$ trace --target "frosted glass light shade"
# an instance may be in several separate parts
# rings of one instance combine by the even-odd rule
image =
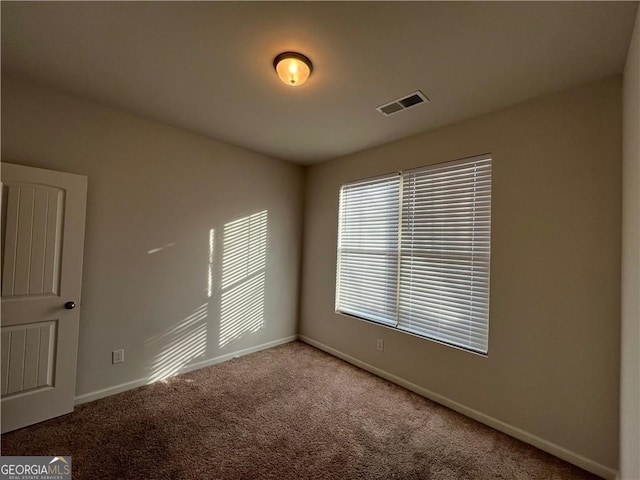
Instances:
[[[308,79],[313,69],[311,61],[304,55],[294,52],[284,52],[275,57],[273,64],[278,75],[282,82],[289,86],[298,86],[303,84]]]

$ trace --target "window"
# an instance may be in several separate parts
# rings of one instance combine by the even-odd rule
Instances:
[[[336,311],[379,323],[421,336],[480,353],[488,353],[489,275],[491,215],[491,157],[486,155],[426,167],[342,185],[340,196]]]

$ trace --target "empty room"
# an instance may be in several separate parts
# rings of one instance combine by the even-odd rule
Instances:
[[[569,2],[5,2],[1,2],[1,340],[1,478],[118,479],[407,479],[640,480],[640,15],[637,1]]]

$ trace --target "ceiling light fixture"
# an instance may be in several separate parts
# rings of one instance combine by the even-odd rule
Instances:
[[[274,58],[273,65],[278,75],[282,82],[290,86],[299,86],[303,84],[311,74],[313,67],[309,58],[297,52],[282,52]]]

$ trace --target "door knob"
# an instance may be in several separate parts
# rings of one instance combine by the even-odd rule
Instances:
[[[76,306],[76,305],[73,301],[69,301],[64,304],[64,308],[68,310],[74,309]]]

